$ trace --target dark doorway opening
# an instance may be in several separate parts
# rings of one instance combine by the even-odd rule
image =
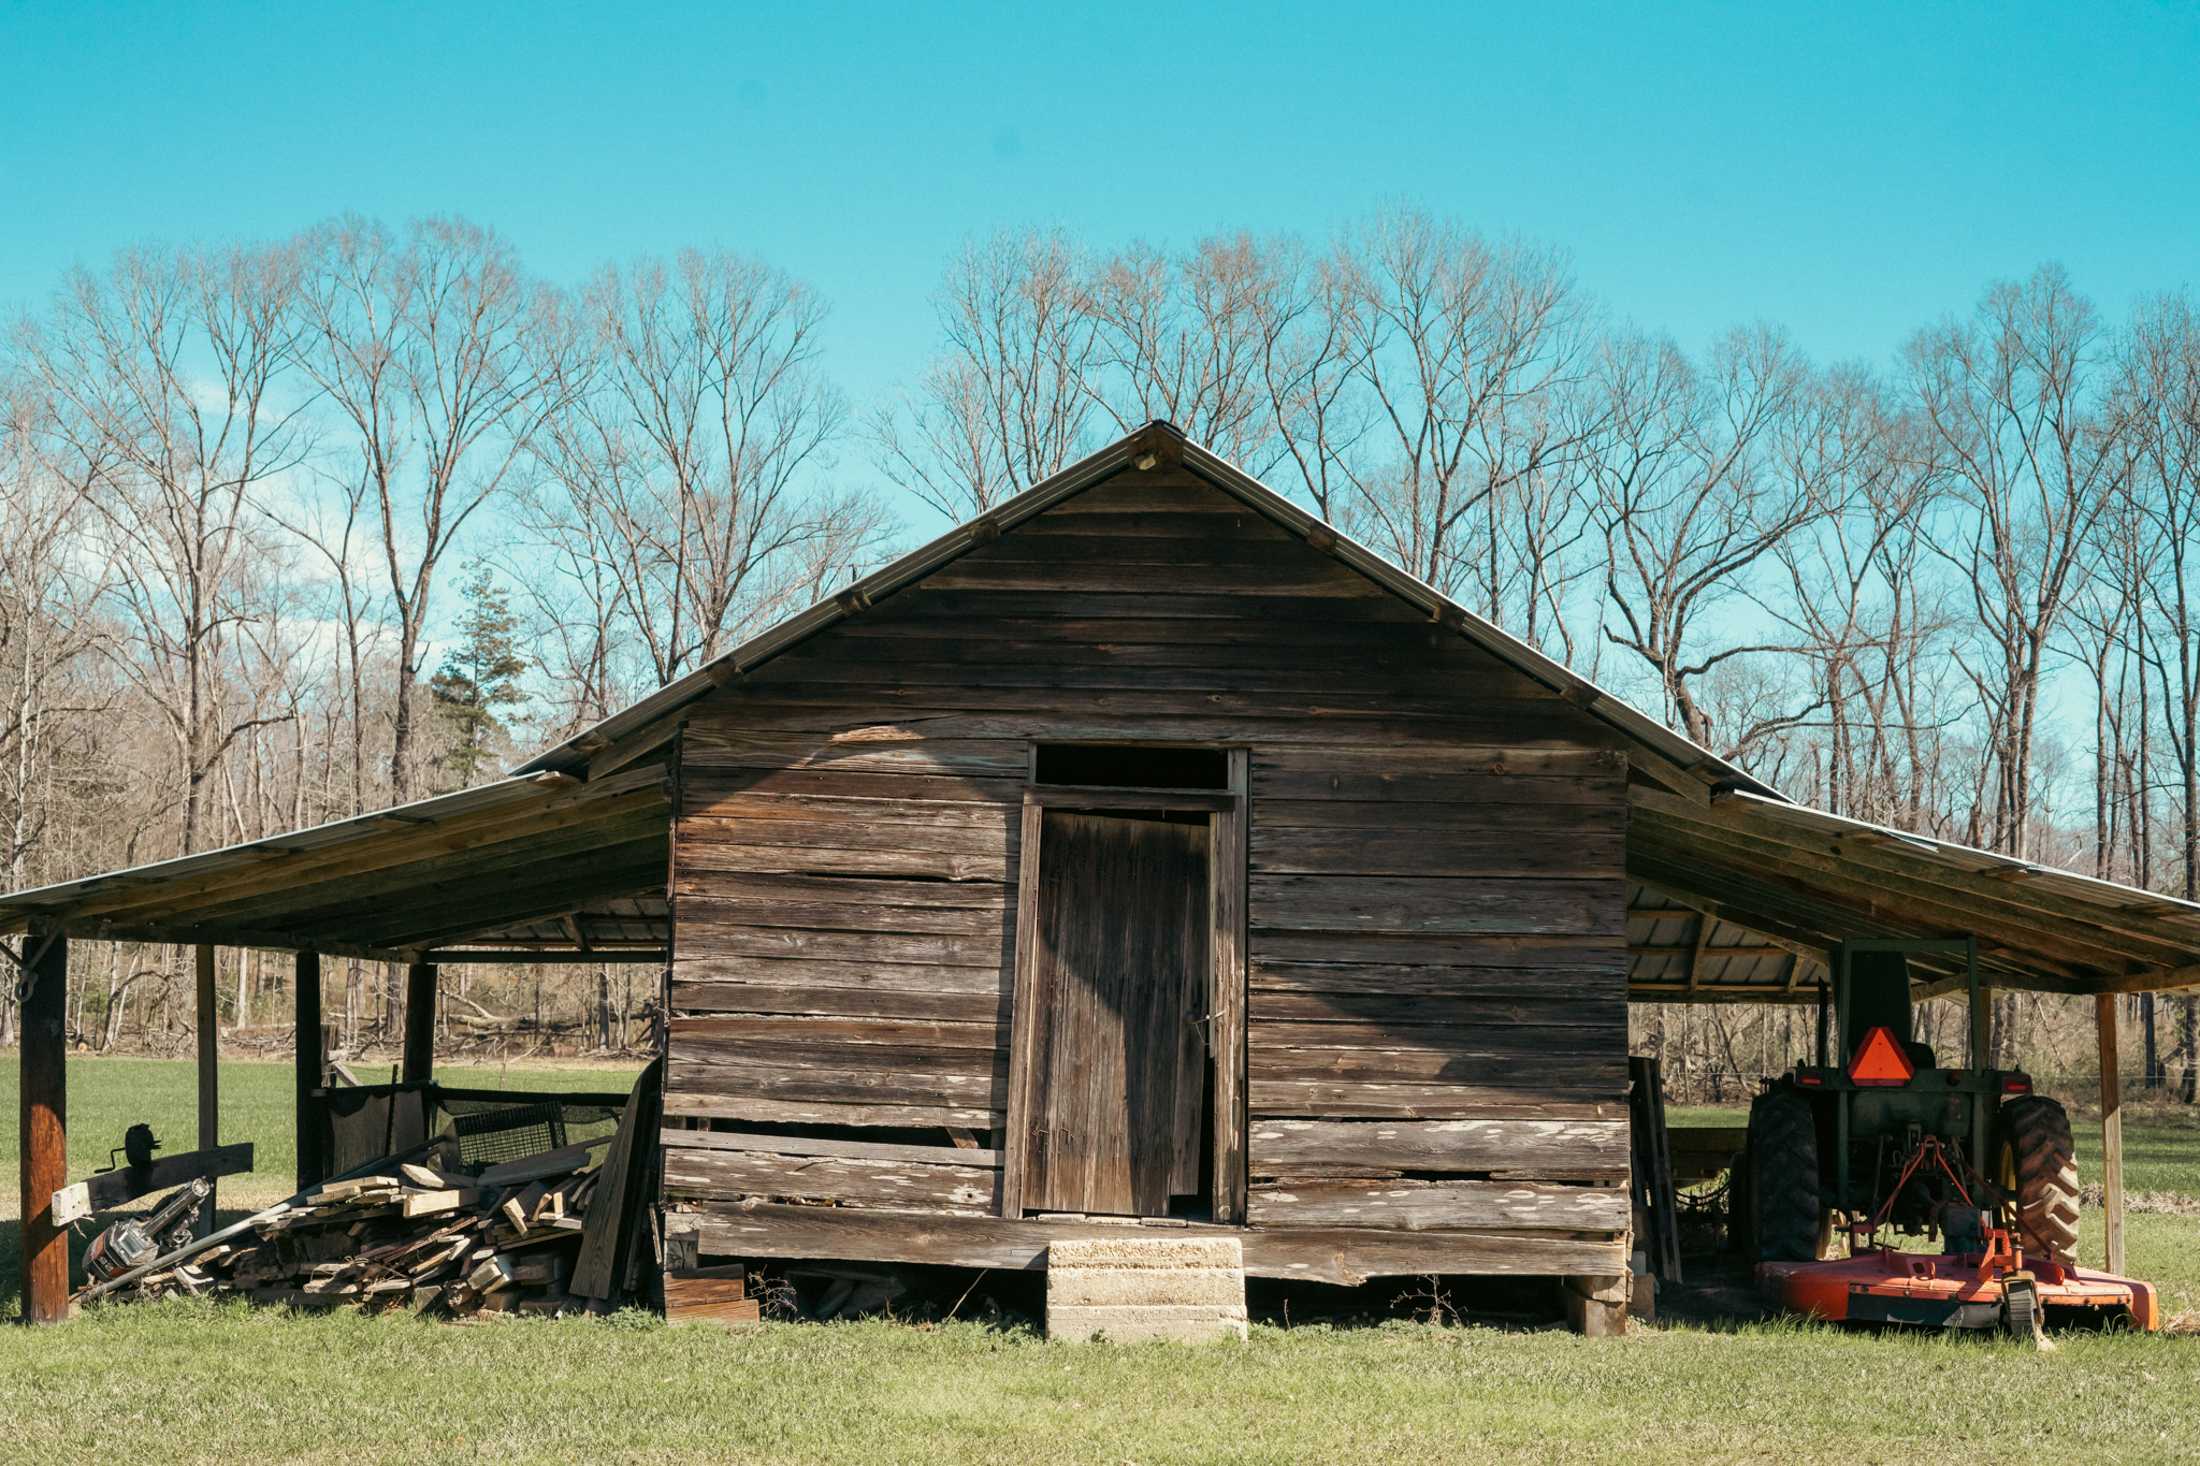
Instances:
[[[1229,760],[1226,750],[1148,745],[1081,744],[1039,744],[1034,751],[1034,781],[1039,784],[1090,787],[1201,790],[1227,790],[1230,786]]]

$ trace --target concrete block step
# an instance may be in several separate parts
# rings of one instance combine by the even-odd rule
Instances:
[[[1160,1339],[1195,1343],[1247,1336],[1242,1248],[1235,1238],[1127,1237],[1118,1239],[1067,1240],[1049,1245],[1047,1261],[1047,1331],[1051,1339],[1137,1342]]]

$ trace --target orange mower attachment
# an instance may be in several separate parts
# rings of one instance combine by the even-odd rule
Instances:
[[[2029,1335],[2037,1322],[2121,1325],[2148,1332],[2161,1327],[2157,1294],[2151,1284],[2050,1259],[2030,1263],[2009,1245],[2007,1233],[1996,1230],[1985,1252],[1924,1254],[1877,1246],[1850,1258],[1819,1262],[1768,1262],[1756,1268],[1760,1286],[1786,1309],[1828,1321],[1977,1329],[2004,1328]]]
[[[1850,1228],[1851,1257],[1826,1261],[1759,1263],[1756,1272],[1761,1290],[1787,1309],[1828,1321],[1975,1329],[2003,1328],[2019,1335],[2034,1335],[2056,1310],[2055,1322],[2118,1326],[2149,1332],[2160,1328],[2159,1301],[2152,1284],[2072,1265],[2052,1256],[2028,1261],[2007,1227],[1996,1225],[1993,1213],[1977,1210],[1942,1141],[1927,1135],[1910,1158],[1888,1199],[1869,1223]],[[1947,1176],[1965,1209],[1953,1214],[1982,1245],[1979,1250],[1928,1254],[1902,1251],[1873,1241],[1900,1191],[1929,1159]]]

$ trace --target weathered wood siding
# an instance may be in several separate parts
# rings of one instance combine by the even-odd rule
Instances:
[[[1181,740],[1250,749],[1248,1163],[1253,1226],[1624,1230],[1625,1127],[1624,760],[1616,733],[1216,490],[1168,469],[1107,481],[747,675],[691,710],[683,735],[667,1116],[895,1128],[938,1153],[803,1158],[701,1145],[667,1151],[667,1196],[901,1202],[987,1213],[995,1153],[949,1148],[942,1126],[988,1131],[1003,1125],[1020,804],[1032,741]]]

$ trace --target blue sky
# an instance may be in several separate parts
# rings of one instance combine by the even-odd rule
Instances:
[[[1970,303],[1984,282],[2056,257],[2113,314],[2143,290],[2200,284],[2200,6],[2179,3],[2058,6],[1248,6],[1201,10],[1078,7],[97,5],[0,1],[0,312],[35,304],[68,266],[134,241],[285,232],[347,207],[390,218],[458,210],[499,228],[541,272],[574,279],[599,260],[696,244],[749,251],[816,283],[835,307],[830,367],[862,399],[914,374],[933,336],[928,291],[958,241],[1002,226],[1057,223],[1095,242],[1180,241],[1239,226],[1317,234],[1389,200],[1408,199],[1492,232],[1519,232],[1570,249],[1581,281],[1620,315],[1699,343],[1724,324],[1783,320],[1816,356],[1885,359],[1919,322]]]

